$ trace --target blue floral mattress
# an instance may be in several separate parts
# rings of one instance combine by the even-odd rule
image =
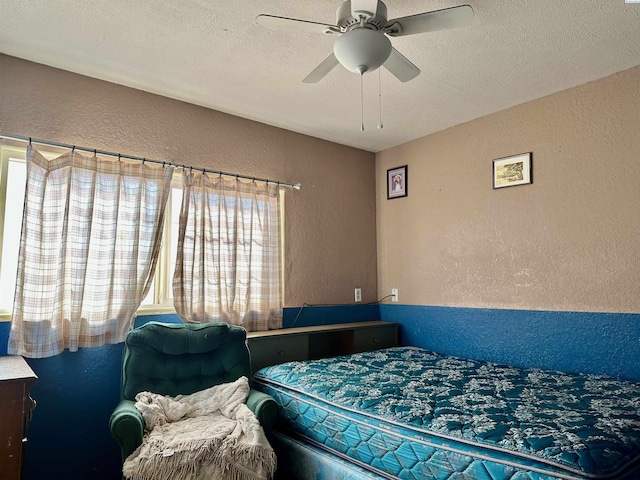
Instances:
[[[537,480],[558,479],[640,479],[640,384],[604,376],[526,369],[447,356],[412,347],[400,347],[321,360],[288,363],[264,368],[254,374],[255,387],[274,397],[281,407],[279,426],[304,440],[388,478],[417,479]]]

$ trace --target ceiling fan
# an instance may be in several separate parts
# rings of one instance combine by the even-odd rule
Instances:
[[[465,5],[388,20],[386,5],[380,0],[346,0],[337,8],[336,25],[331,25],[309,21],[263,14],[257,16],[256,22],[268,28],[279,29],[291,29],[311,33],[339,35],[334,44],[333,51],[308,75],[303,79],[303,83],[315,83],[321,80],[339,63],[348,70],[362,75],[383,66],[402,82],[406,82],[418,76],[421,70],[396,50],[392,45],[388,37],[404,36],[471,25],[473,18],[473,11],[470,5]]]

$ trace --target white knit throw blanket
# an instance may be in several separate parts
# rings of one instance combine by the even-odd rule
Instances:
[[[249,391],[248,378],[242,377],[235,382],[216,386],[192,394],[173,397],[144,392],[137,394],[135,407],[143,414],[146,431],[142,445],[125,460],[123,467],[123,476],[133,480],[201,480],[205,479],[236,480],[266,480],[273,477],[276,467],[276,457],[257,418],[245,404]]]

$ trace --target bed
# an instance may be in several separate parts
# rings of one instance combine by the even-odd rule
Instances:
[[[255,388],[273,396],[280,407],[274,442],[288,455],[284,462],[279,456],[279,465],[286,469],[316,459],[316,466],[302,474],[300,468],[291,475],[303,478],[331,478],[318,472],[333,462],[343,470],[332,478],[347,478],[515,480],[590,479],[599,480],[640,479],[640,384],[605,376],[526,369],[448,356],[413,347],[398,347],[338,357],[265,367],[254,374]]]

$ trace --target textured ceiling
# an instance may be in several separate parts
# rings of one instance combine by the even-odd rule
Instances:
[[[389,19],[464,4],[472,5],[476,16],[471,27],[391,39],[393,45],[423,71],[416,79],[402,84],[383,68],[380,75],[383,130],[375,128],[379,120],[378,71],[364,75],[364,132],[360,132],[360,78],[339,66],[318,84],[304,84],[300,82],[330,51],[335,37],[280,30],[270,31],[254,23],[260,12],[333,24],[340,0],[209,1],[199,0],[0,0],[0,52],[211,108],[313,136],[376,152],[547,94],[551,94],[640,64],[640,5],[619,0],[461,0],[386,0]]]

